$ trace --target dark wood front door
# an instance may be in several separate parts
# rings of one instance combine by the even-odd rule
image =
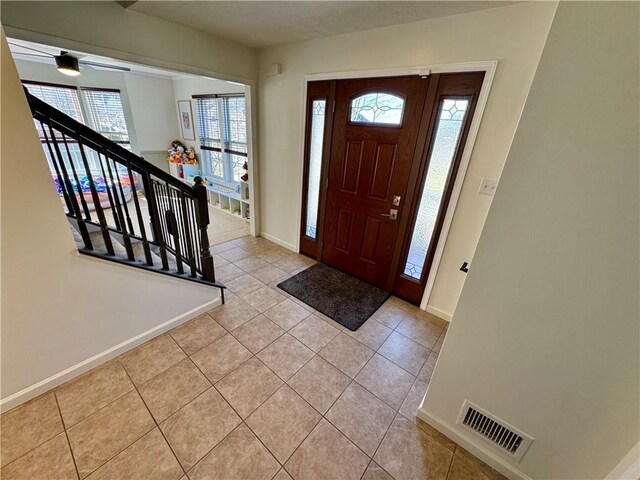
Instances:
[[[383,288],[387,288],[406,197],[408,183],[429,79],[412,76],[406,77],[344,80],[336,82],[334,115],[324,224],[325,228],[322,255],[323,261]]]

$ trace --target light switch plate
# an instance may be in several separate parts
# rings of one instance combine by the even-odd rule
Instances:
[[[487,179],[483,179],[479,188],[478,192],[482,194],[489,195],[493,196],[497,187],[497,181],[495,180]]]

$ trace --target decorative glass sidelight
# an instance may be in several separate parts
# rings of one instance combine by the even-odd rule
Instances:
[[[350,112],[350,121],[353,123],[396,125],[401,125],[405,101],[402,97],[386,93],[376,92],[366,94],[355,98],[351,101]]]
[[[404,275],[420,280],[436,223],[448,177],[457,149],[464,121],[469,104],[468,100],[445,99],[441,102],[437,128],[429,163],[416,221],[404,270]]]
[[[326,98],[312,101],[311,116],[311,127],[309,157],[308,184],[306,210],[306,219],[305,236],[316,239],[321,172],[323,146],[326,104]]]

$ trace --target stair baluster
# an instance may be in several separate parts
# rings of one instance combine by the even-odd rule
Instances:
[[[140,230],[140,234],[142,241],[146,264],[149,266],[153,266],[153,262],[150,248],[146,234],[146,230],[145,228],[140,205],[140,201],[137,194],[136,183],[132,171],[130,162],[126,160],[125,161],[127,169],[127,174],[129,178],[129,183],[131,187],[133,200],[136,212],[136,216]]]
[[[83,194],[82,193],[81,183],[76,170],[74,161],[69,148],[66,135],[62,134],[63,143],[64,143],[69,163],[71,169],[73,174],[80,199],[84,212],[86,220],[91,221],[90,211],[87,204]]]
[[[195,181],[194,188],[196,192],[197,209],[196,210],[196,220],[199,232],[200,244],[200,256],[202,268],[202,274],[205,279],[216,282],[215,276],[213,259],[210,252],[210,248],[207,230],[209,223],[209,216],[207,196],[207,190],[203,183],[203,179],[198,176],[193,180]]]
[[[195,186],[190,186],[40,100],[25,90],[33,116],[40,127],[42,137],[57,179],[68,217],[74,220],[81,237],[80,253],[220,288],[223,303],[225,286],[216,281],[213,259],[211,255],[208,234],[209,219],[207,191],[200,177],[196,177]],[[80,156],[70,148],[70,142],[77,142]],[[131,189],[131,200],[127,202],[127,178]],[[136,178],[141,179],[142,189],[136,188]],[[108,199],[108,205],[101,205],[101,199]],[[137,196],[144,195],[146,202]],[[85,197],[87,188],[91,195]],[[118,239],[124,246],[124,254]],[[135,217],[138,227],[132,222]],[[155,254],[160,256],[159,263]]]
[[[66,188],[72,209],[72,214],[76,221],[82,238],[86,248],[91,249],[93,248],[89,233],[81,213],[79,204],[72,184],[67,171],[52,125],[52,121],[50,119],[47,125],[50,133],[56,156],[59,162],[59,169],[63,176],[60,180],[60,183],[64,183]],[[81,193],[79,185],[77,187]]]
[[[162,229],[162,225],[160,221],[160,217],[157,198],[157,193],[150,175],[148,172],[144,172],[142,177],[145,193],[147,197],[147,201],[149,206],[149,216],[152,228],[154,238],[154,242],[158,245],[163,270],[168,271],[169,269],[167,255],[165,238]]]
[[[94,180],[81,137],[78,137],[77,140],[83,163],[87,177],[94,206],[98,219],[99,225],[108,255],[114,256],[115,254],[105,215],[104,210],[101,206],[100,198],[95,185]]]

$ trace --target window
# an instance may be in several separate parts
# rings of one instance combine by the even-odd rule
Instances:
[[[91,122],[91,126],[94,130],[111,140],[130,150],[130,142],[119,90],[112,90],[88,88],[83,88],[82,91],[87,103],[89,117]]]
[[[84,120],[76,87],[70,87],[61,85],[43,84],[31,82],[23,82],[23,84],[31,94],[78,121],[85,124]],[[45,139],[40,123],[34,121],[41,140]],[[47,136],[50,136],[50,132],[46,131]]]
[[[198,125],[198,134],[203,162],[207,174],[229,182],[239,182],[244,172],[243,166],[247,159],[247,151],[246,104],[244,96],[212,96],[194,96],[196,103],[196,114]]]
[[[78,121],[89,126],[111,140],[130,150],[130,142],[119,90],[114,90],[87,88],[78,89],[72,86],[23,81],[23,84],[31,94]],[[59,137],[59,133],[54,132],[56,142],[64,155],[69,157],[78,171],[85,171],[84,162],[79,147],[75,141],[68,139],[66,144]],[[86,150],[88,164],[90,169],[96,171],[100,169],[100,158],[94,150]],[[45,135],[51,139],[51,132],[45,127],[44,133],[41,124],[34,121],[42,142],[45,142]],[[52,172],[56,172],[47,146],[43,143],[43,148]],[[81,107],[83,98],[85,102],[86,110]]]
[[[436,133],[429,161],[426,179],[421,198],[416,221],[404,270],[404,275],[420,280],[442,202],[443,196],[450,170],[454,160],[468,107],[470,101],[459,99],[445,99],[441,101]]]
[[[317,233],[317,221],[319,201],[322,158],[323,147],[326,103],[326,99],[312,100],[311,111],[311,128],[309,148],[308,184],[307,195],[305,235],[315,240]]]
[[[371,124],[369,123],[401,126],[404,106],[404,99],[395,95],[378,92],[358,96],[351,101],[350,112],[350,121],[354,123]]]

